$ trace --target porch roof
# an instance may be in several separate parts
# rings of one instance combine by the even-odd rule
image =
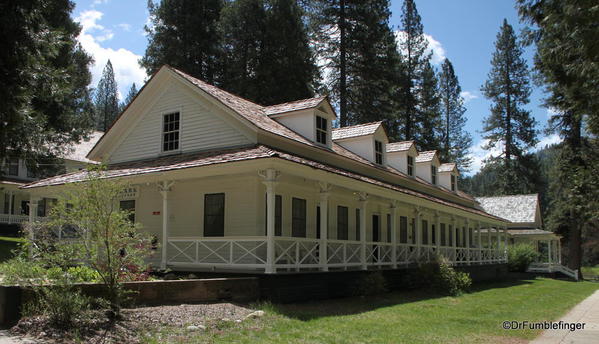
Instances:
[[[128,177],[211,165],[267,158],[278,158],[289,161],[375,185],[451,207],[504,222],[507,220],[487,213],[481,210],[465,206],[448,201],[423,193],[388,183],[369,177],[284,152],[262,145],[258,145],[234,149],[166,156],[154,159],[123,163],[110,165],[104,173],[104,178]],[[33,182],[20,188],[27,189],[60,185],[85,181],[88,175],[88,171],[78,171],[71,173],[57,176]]]

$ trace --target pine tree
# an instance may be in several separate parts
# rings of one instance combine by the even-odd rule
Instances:
[[[441,138],[442,134],[440,128],[442,127],[441,110],[441,100],[439,90],[437,74],[429,59],[424,65],[422,72],[421,88],[418,93],[419,98],[419,102],[415,117],[415,122],[419,126],[414,132],[414,140],[417,146],[421,150],[441,150]]]
[[[92,59],[82,50],[76,39],[80,31],[80,26],[70,18],[74,6],[72,2],[64,0],[34,0],[30,1],[6,0],[0,3],[0,65],[0,157],[0,161],[10,155],[20,156],[26,160],[28,167],[35,171],[39,169],[38,161],[45,161],[62,153],[69,143],[79,140],[87,134],[91,121],[92,110],[88,88],[91,77],[88,67]]]
[[[101,79],[99,80],[95,95],[96,128],[97,130],[106,131],[119,114],[118,91],[117,84],[115,80],[114,71],[110,60],[108,60],[103,72]]]
[[[224,5],[224,0],[182,0],[178,1],[170,0],[161,0],[159,4],[155,4],[153,0],[148,0],[148,6],[151,24],[145,27],[148,37],[148,43],[145,54],[139,62],[146,70],[149,75],[153,75],[162,65],[167,64],[208,82],[213,83],[217,81],[220,75],[222,53],[221,52],[217,26],[221,10]]]
[[[127,95],[123,102],[120,104],[119,108],[119,112],[121,112],[128,106],[138,93],[138,91],[135,83],[132,83]]]
[[[405,0],[402,8],[401,25],[401,32],[399,38],[399,48],[401,55],[403,67],[400,79],[398,83],[398,89],[396,98],[399,103],[397,108],[398,126],[402,133],[402,139],[407,140],[417,139],[419,135],[417,125],[419,106],[419,90],[421,89],[423,80],[423,74],[427,64],[430,60],[430,56],[426,51],[428,47],[427,41],[424,35],[423,26],[414,1],[412,0]]]
[[[315,91],[318,71],[314,62],[313,53],[310,47],[305,24],[302,19],[302,9],[292,0],[237,0],[224,8],[219,22],[225,55],[224,62],[225,68],[221,84],[224,89],[261,104],[268,105],[312,97]]]
[[[340,126],[382,120],[386,122],[390,131],[390,136],[394,136],[394,90],[397,80],[399,61],[395,39],[389,24],[389,2],[385,0],[368,1],[348,0],[328,1],[315,1],[312,19],[314,37],[320,60],[323,62],[325,89],[330,90],[333,101],[339,106]]]
[[[599,64],[596,57],[596,38],[599,34],[599,28],[596,24],[599,9],[593,1],[553,0],[518,0],[518,7],[521,18],[535,27],[526,29],[527,43],[536,45],[535,65],[540,80],[546,87],[546,91],[549,95],[545,101],[546,105],[554,109],[556,113],[550,120],[550,127],[565,140],[559,145],[559,157],[555,165],[550,184],[553,200],[548,221],[549,228],[564,235],[568,243],[568,266],[573,269],[580,269],[583,259],[583,251],[582,244],[586,238],[591,238],[597,236],[596,215],[599,210],[599,178],[596,172],[599,166],[597,156],[599,149],[595,138],[585,135],[583,129],[585,125],[591,133],[599,134]]]
[[[488,140],[487,149],[494,148],[499,148],[503,151],[501,156],[493,158],[488,162],[497,164],[501,171],[497,181],[499,190],[504,194],[535,192],[537,182],[534,171],[538,168],[534,156],[528,152],[537,142],[536,122],[529,112],[521,107],[528,104],[531,90],[529,84],[529,74],[526,62],[522,56],[523,52],[517,41],[512,27],[505,19],[495,42],[496,49],[491,62],[492,67],[487,80],[481,89],[486,98],[492,101],[491,114],[485,118],[483,125],[484,138]]]
[[[469,148],[472,144],[472,138],[470,134],[463,129],[466,123],[464,101],[461,95],[461,88],[452,64],[449,59],[445,59],[441,67],[441,71],[439,76],[442,120],[442,134],[440,156],[443,161],[455,162],[460,172],[468,171],[471,164],[471,158],[468,157]]]

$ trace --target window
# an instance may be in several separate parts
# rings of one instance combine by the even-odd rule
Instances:
[[[473,232],[472,228],[468,228],[468,232],[469,240],[470,247],[474,247],[473,242]]]
[[[275,236],[281,236],[282,234],[282,196],[280,195],[275,195]],[[267,214],[268,210],[266,206],[265,208],[265,220],[266,218],[265,225],[266,223],[265,231],[265,235],[267,235],[268,218]]]
[[[412,218],[411,225],[411,243],[414,244],[416,243],[416,219],[414,218]]]
[[[443,246],[447,246],[446,233],[446,225],[445,223],[441,223],[440,226],[440,237],[441,235],[440,241],[440,245]]]
[[[384,164],[383,163],[383,146],[381,141],[375,140],[375,162],[380,165]]]
[[[438,239],[436,236],[436,226],[437,225],[433,224],[431,226],[431,244],[436,244]]]
[[[408,224],[407,217],[403,216],[400,216],[400,235],[399,237],[400,243],[407,243],[408,241],[408,237],[407,233],[408,229]]]
[[[216,194],[206,194],[204,201],[204,236],[208,237],[219,236],[224,236],[224,226],[225,204],[225,193],[218,193]]]
[[[392,230],[391,215],[389,214],[387,214],[387,242],[391,242],[391,234]]]
[[[448,225],[449,237],[449,238],[448,246],[453,246],[453,242],[454,232],[452,225]]]
[[[355,218],[356,222],[355,226],[356,230],[356,241],[360,241],[360,229],[361,231],[360,224],[360,209],[356,209],[356,214]]]
[[[337,239],[340,240],[348,240],[348,208],[344,206],[338,206],[337,209]]]
[[[19,160],[17,159],[7,159],[5,168],[7,175],[14,176],[18,176],[19,174]]]
[[[120,201],[120,209],[128,212],[129,214],[128,219],[129,217],[130,222],[134,223],[135,221],[135,200],[126,200],[124,201]]]
[[[175,151],[179,149],[179,139],[180,119],[180,115],[178,111],[173,113],[165,114],[163,117],[163,152]]]
[[[456,176],[452,174],[451,177],[451,191],[456,191]]]
[[[316,141],[321,144],[326,145],[327,143],[327,128],[328,126],[327,121],[324,117],[316,116]]]
[[[35,171],[30,167],[28,165],[26,170],[27,172],[27,177],[30,178],[35,178],[37,177]]]
[[[409,155],[407,157],[407,173],[409,176],[413,176],[414,174],[414,157]]]
[[[306,199],[292,198],[292,237],[306,237]]]
[[[435,185],[437,184],[437,170],[436,166],[432,165],[431,166],[431,183]]]
[[[422,225],[421,231],[422,235],[422,244],[427,245],[429,244],[428,239],[429,241],[428,234],[428,221],[424,220],[423,219],[421,223]]]

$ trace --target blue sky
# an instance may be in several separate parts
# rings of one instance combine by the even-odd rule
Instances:
[[[490,103],[480,94],[480,87],[487,78],[496,35],[504,18],[519,32],[521,27],[513,1],[503,0],[456,0],[450,1],[428,0],[415,0],[431,48],[434,53],[434,62],[439,64],[445,56],[452,61],[461,84],[466,101],[468,123],[466,129],[473,135],[474,143],[471,152],[474,162],[473,171],[478,170],[483,159],[496,152],[484,151],[481,147],[483,143],[480,132],[483,118],[488,115]],[[114,67],[120,94],[124,96],[133,82],[140,88],[146,78],[145,72],[136,62],[144,53],[147,41],[143,28],[148,19],[147,0],[75,0],[76,6],[72,16],[82,24],[83,29],[79,39],[82,45],[94,58],[96,62],[92,69],[93,78],[92,86],[96,85],[106,61],[109,57]],[[541,106],[543,96],[542,91],[534,87],[531,102],[526,108],[530,110],[539,123],[539,129],[543,129],[549,117],[548,111]],[[400,25],[402,0],[391,0],[391,23],[396,30]],[[541,135],[540,148],[559,139],[554,135],[547,137]],[[531,67],[533,50],[532,49],[528,48],[525,53]]]

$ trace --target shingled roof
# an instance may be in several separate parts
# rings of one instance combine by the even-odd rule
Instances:
[[[87,155],[94,146],[103,135],[105,133],[98,131],[92,132],[87,140],[82,140],[79,142],[73,144],[61,157],[65,159],[87,163],[95,163],[97,162],[88,159]]]
[[[475,198],[487,213],[503,218],[516,223],[531,223],[535,222],[535,218],[539,204],[538,198],[538,194],[529,194],[525,195],[514,195],[490,197],[479,197]]]
[[[433,151],[429,151],[419,152],[418,156],[415,159],[416,162],[425,162],[432,161],[434,158],[437,152],[436,150],[431,150]]]
[[[285,113],[295,111],[314,108],[318,106],[322,101],[326,99],[326,96],[322,96],[318,97],[305,99],[279,104],[264,107],[264,112],[268,115],[273,115]]]
[[[437,171],[440,172],[451,172],[455,170],[456,168],[456,167],[455,163],[444,163],[439,166]]]
[[[337,128],[332,129],[332,139],[337,140],[368,135],[374,134],[377,129],[382,125],[382,121],[377,121],[379,122],[374,122],[345,127]]]
[[[403,142],[398,142],[388,143],[386,146],[386,152],[390,153],[391,152],[397,152],[409,150],[414,144],[414,141],[401,141]]]

